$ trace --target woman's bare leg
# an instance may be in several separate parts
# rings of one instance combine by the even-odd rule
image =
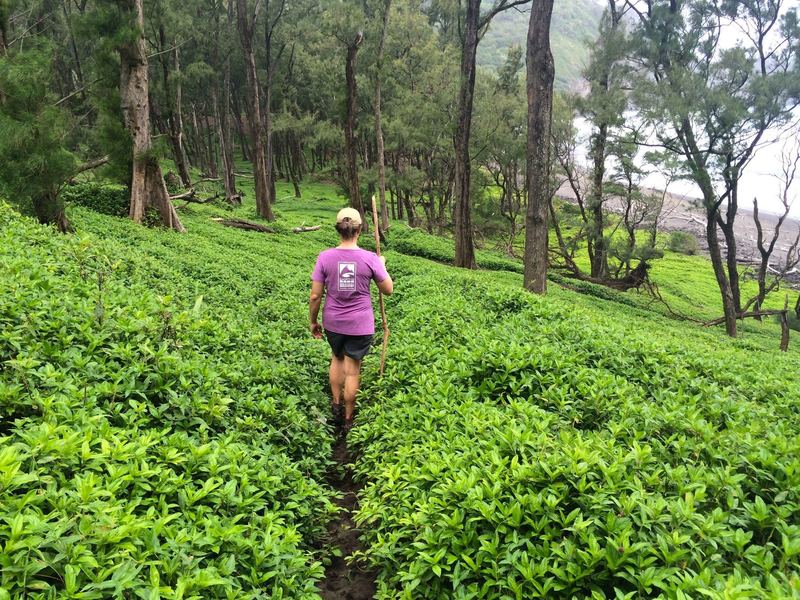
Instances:
[[[344,375],[345,373],[344,387],[345,421],[351,421],[353,417],[356,396],[359,389],[361,361],[345,356],[344,359]]]
[[[338,358],[334,355],[332,355],[330,364],[329,377],[333,404],[337,405],[341,404],[345,383],[345,361],[344,357]]]

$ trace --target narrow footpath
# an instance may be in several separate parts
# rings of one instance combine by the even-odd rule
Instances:
[[[359,531],[353,520],[353,516],[358,508],[357,494],[360,488],[353,480],[351,469],[347,466],[350,462],[345,435],[339,433],[333,449],[333,457],[336,464],[332,467],[329,477],[329,484],[342,495],[335,502],[342,510],[329,527],[329,538],[331,546],[340,549],[340,556],[332,556],[332,562],[326,569],[325,577],[320,583],[320,592],[323,600],[372,600],[376,592],[375,573],[362,564],[354,563],[348,564],[347,558],[355,552],[363,549],[359,539]]]

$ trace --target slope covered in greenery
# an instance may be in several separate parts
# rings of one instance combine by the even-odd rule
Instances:
[[[555,65],[555,84],[558,89],[571,89],[580,83],[584,66],[588,57],[587,42],[596,39],[603,8],[592,0],[571,0],[567,2],[555,2],[551,28],[551,42]],[[525,48],[529,17],[529,11],[509,10],[498,15],[492,22],[488,31],[478,47],[478,63],[488,68],[496,69],[502,65],[506,58],[508,48],[515,45]]]
[[[358,428],[350,435],[359,453],[356,469],[365,486],[359,516],[371,561],[380,569],[380,598],[687,597],[787,597],[798,594],[800,543],[800,354],[796,337],[788,354],[777,353],[777,326],[750,324],[735,341],[718,331],[678,322],[648,308],[634,293],[586,295],[552,285],[546,299],[522,292],[517,262],[486,252],[477,256],[485,271],[467,272],[447,266],[449,243],[393,224],[385,254],[397,288],[387,305],[392,333],[386,376],[378,380],[375,355],[367,359]],[[289,227],[330,222],[340,202],[326,185],[305,185],[302,201],[279,189],[277,233],[268,235],[226,228],[210,219],[232,213],[225,206],[193,206],[180,213],[190,232],[178,235],[73,206],[70,215],[80,233],[64,237],[0,208],[0,545],[0,597],[279,598],[314,598],[326,555],[323,532],[333,510],[324,480],[331,444],[326,395],[327,345],[308,337],[306,305],[310,270],[317,252],[336,241],[332,227],[296,236]],[[698,258],[692,277],[670,283],[690,300],[714,282],[709,266]],[[252,217],[246,206],[236,216]]]

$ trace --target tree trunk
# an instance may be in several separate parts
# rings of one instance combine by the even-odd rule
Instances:
[[[197,116],[197,111],[195,103],[191,101],[191,134],[190,136],[193,156],[195,164],[200,167],[202,173],[207,173],[207,153],[203,136]]]
[[[735,309],[737,313],[742,312],[741,301],[740,282],[738,269],[737,256],[737,245],[732,220],[727,223],[719,223],[725,237],[727,248],[726,255],[726,259],[728,274],[728,278]]]
[[[208,176],[215,179],[218,177],[216,148],[219,145],[214,143],[214,128],[209,125],[207,114],[203,116],[206,131],[208,162]]]
[[[0,57],[4,57],[7,53],[8,35],[8,9],[6,4],[0,6]]]
[[[455,239],[455,266],[473,269],[477,268],[474,253],[474,246],[471,216],[471,200],[470,196],[471,166],[469,151],[476,68],[476,53],[479,40],[480,0],[467,0],[467,5],[461,56],[459,102],[458,119],[454,141],[455,163],[454,233]]]
[[[231,131],[231,108],[232,104],[231,79],[231,65],[230,52],[226,52],[223,70],[223,97],[220,136],[220,142],[223,150],[222,155],[226,197],[230,199],[237,196],[235,174],[235,159],[233,139]],[[228,37],[232,37],[234,14],[233,2],[228,2],[227,13],[226,30]]]
[[[248,135],[242,119],[242,110],[238,94],[232,93],[231,93],[233,113],[236,123],[236,129],[240,146],[244,160],[250,162],[252,161],[250,149],[248,143]]]
[[[65,212],[63,203],[58,196],[56,192],[51,191],[33,199],[33,205],[34,211],[39,222],[46,225],[55,225],[61,233],[66,233],[72,230],[71,226]]]
[[[183,141],[182,100],[182,88],[179,55],[177,46],[171,53],[166,50],[171,42],[167,38],[163,24],[159,24],[159,36],[160,50],[165,53],[161,55],[160,61],[162,69],[162,81],[166,103],[166,113],[167,129],[174,160],[182,185],[187,188],[191,187],[191,179],[189,174],[187,157]],[[175,75],[175,93],[173,98],[169,77],[170,71],[169,58],[171,54],[174,60],[173,68]]]
[[[384,5],[383,26],[382,26],[377,58],[376,71],[375,106],[375,117],[377,152],[378,177],[381,218],[381,225],[384,231],[389,227],[389,222],[386,198],[384,142],[382,126],[382,111],[381,102],[382,72],[385,42],[391,6],[391,0],[385,0]]]
[[[262,135],[262,122],[259,92],[259,86],[253,40],[254,30],[258,15],[259,3],[256,4],[255,12],[252,19],[248,16],[247,0],[237,0],[237,20],[240,40],[244,53],[246,72],[250,97],[249,125],[252,148],[251,158],[253,166],[253,173],[255,182],[256,210],[260,216],[270,221],[274,220],[270,199],[265,150]]]
[[[715,214],[708,214],[707,219],[706,236],[713,268],[721,294],[727,334],[732,337],[736,337],[737,333],[737,313],[731,289],[726,275],[721,252],[720,244],[717,235],[717,223]],[[705,205],[709,206],[708,198]]]
[[[272,205],[276,202],[275,179],[275,165],[273,143],[273,122],[271,110],[273,82],[275,67],[272,56],[272,46],[273,32],[277,21],[273,22],[269,18],[269,14],[266,15],[264,32],[267,74],[264,89],[264,119],[265,159],[268,199],[268,204]],[[269,8],[268,0],[265,5],[268,12]]]
[[[353,41],[347,47],[345,70],[346,88],[346,111],[345,134],[345,144],[347,164],[347,181],[350,197],[350,206],[361,213],[364,230],[367,231],[367,222],[361,197],[358,177],[357,156],[357,146],[355,138],[357,105],[357,94],[355,70],[357,53],[363,41],[363,32],[358,32]]]
[[[142,222],[147,208],[153,207],[159,211],[163,224],[180,232],[185,231],[170,200],[157,157],[153,156],[150,128],[148,62],[144,36],[144,23],[143,0],[130,0],[129,6],[135,18],[136,35],[129,43],[121,45],[119,49],[121,72],[120,85],[121,105],[124,123],[132,139],[132,164],[130,218],[138,223]]]
[[[80,90],[81,99],[86,100],[86,84],[83,73],[83,69],[74,34],[71,18],[71,4],[63,2],[62,7],[69,36],[70,45],[75,62],[76,70],[76,75],[78,80],[77,84]],[[4,19],[0,14],[0,22]],[[0,39],[4,36],[0,31]],[[2,50],[0,50],[0,56],[2,56]],[[0,41],[0,45],[2,45],[3,41]],[[0,24],[1,29],[3,24]]]
[[[550,131],[552,119],[552,108],[554,73],[554,63],[550,45],[550,25],[554,0],[538,0],[532,5],[527,40],[527,76],[526,83],[528,106],[527,171],[526,175],[529,198],[526,214],[526,234],[524,256],[524,288],[541,295],[546,292],[548,258],[548,234],[547,215],[550,198],[549,170],[550,164]]]
[[[182,113],[182,87],[178,47],[174,49],[174,55],[176,80],[174,110],[170,116],[171,134],[175,153],[176,165],[183,185],[187,187],[191,187],[191,178],[189,172],[189,166],[184,147],[183,138],[184,140]]]
[[[215,109],[215,117],[218,127],[218,133],[220,148],[220,155],[224,187],[226,197],[229,201],[237,196],[235,181],[233,151],[230,136],[229,93],[228,89],[230,73],[229,68],[223,78],[229,80],[224,84],[223,95],[224,99],[222,110],[220,112],[218,96],[215,89],[213,96],[213,101]]]
[[[592,145],[592,158],[593,162],[592,181],[592,192],[589,198],[590,212],[589,243],[593,250],[591,257],[591,276],[597,278],[605,278],[608,274],[608,260],[607,249],[605,248],[603,203],[606,148],[608,133],[608,123],[601,123]]]

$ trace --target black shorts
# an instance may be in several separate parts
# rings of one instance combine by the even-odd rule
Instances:
[[[326,330],[325,333],[333,353],[337,358],[341,358],[345,355],[355,360],[361,360],[369,351],[374,339],[374,335],[349,335],[337,333]]]

